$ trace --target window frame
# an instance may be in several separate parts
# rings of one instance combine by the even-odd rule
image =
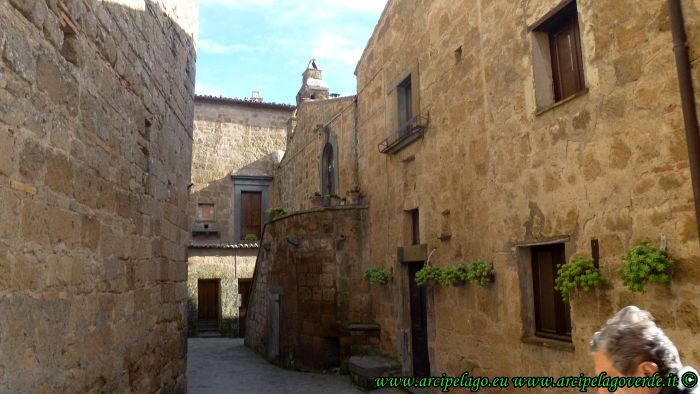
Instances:
[[[195,217],[195,221],[199,223],[207,223],[216,222],[216,211],[215,204],[213,203],[198,203],[196,208]],[[205,206],[210,206],[212,210],[211,219],[203,218],[201,214],[200,208],[204,207]]]
[[[412,74],[408,74],[396,87],[397,97],[397,123],[400,130],[414,117],[413,110],[413,97]]]
[[[583,94],[587,91],[583,53],[580,30],[580,20],[576,0],[564,0],[536,22],[528,27],[528,31],[532,33],[533,41],[533,60],[535,93],[536,115]],[[554,37],[568,28],[573,29],[574,43],[573,47],[572,62],[576,79],[572,81],[577,89],[564,97],[562,80],[560,71],[561,62],[556,61],[559,53],[556,47]]]
[[[269,186],[274,178],[270,176],[256,176],[232,175],[234,186],[233,232],[233,241],[237,243],[242,243],[241,227],[241,196],[242,192],[261,192],[261,237],[265,224],[265,218],[264,214],[269,206],[269,198],[268,194]]]
[[[554,243],[543,245],[535,245],[530,248],[530,260],[532,276],[532,300],[535,312],[534,317],[534,329],[533,333],[537,337],[551,339],[568,342],[572,342],[570,307],[569,303],[564,303],[559,292],[553,289],[556,276],[557,264],[566,262],[565,247],[565,243]],[[537,251],[547,251],[551,252],[553,257],[549,268],[552,272],[552,293],[542,295],[542,289],[536,265],[543,263],[536,258]],[[553,311],[554,315],[553,322],[555,327],[554,332],[549,332],[543,329],[543,320],[541,307],[541,303],[537,297],[552,297],[554,301],[554,307]],[[559,254],[559,261],[554,261],[555,254]]]

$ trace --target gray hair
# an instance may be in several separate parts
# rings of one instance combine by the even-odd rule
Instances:
[[[649,361],[656,363],[662,376],[666,376],[670,373],[677,373],[682,367],[677,349],[665,334],[655,323],[650,313],[635,306],[627,306],[618,312],[598,331],[592,337],[590,343],[590,352],[594,353],[600,350],[611,360],[614,367],[625,375],[632,375],[640,362]]]

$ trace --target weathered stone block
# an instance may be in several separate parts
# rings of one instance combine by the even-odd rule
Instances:
[[[31,83],[35,81],[37,75],[36,64],[32,47],[29,42],[20,32],[14,29],[7,29],[3,54],[3,58],[7,61],[11,69],[17,73],[22,78]]]

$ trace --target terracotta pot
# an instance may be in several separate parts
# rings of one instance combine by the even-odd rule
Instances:
[[[347,206],[348,205],[359,205],[360,203],[361,196],[359,192],[355,193],[348,193],[346,197]]]
[[[311,197],[311,201],[312,207],[319,207],[323,206],[323,197],[319,195],[320,196],[313,196]]]

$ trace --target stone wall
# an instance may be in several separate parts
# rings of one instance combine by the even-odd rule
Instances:
[[[196,100],[195,111],[192,180],[190,212],[190,223],[194,222],[197,203],[213,203],[215,207],[215,216],[219,231],[218,236],[201,238],[203,240],[225,242],[237,242],[233,235],[234,204],[232,175],[272,176],[285,148],[285,128],[293,110],[292,106],[200,97]]]
[[[0,353],[0,392],[185,392],[186,359],[186,230],[187,185],[190,175],[195,67],[194,35],[197,28],[197,1],[39,1],[0,0],[0,227]]]
[[[220,301],[219,332],[224,336],[239,336],[239,309],[241,305],[241,297],[238,292],[238,279],[252,278],[258,242],[243,243],[234,236],[235,216],[234,176],[243,175],[272,177],[283,153],[286,137],[285,128],[294,108],[288,105],[254,102],[242,100],[198,96],[195,101],[194,137],[189,225],[191,230],[196,220],[196,208],[199,203],[215,204],[215,221],[209,225],[216,226],[218,232],[210,234],[196,234],[191,236],[191,248],[188,260],[189,330],[190,335],[197,335],[198,307],[198,279],[220,279]],[[268,194],[274,196],[274,183],[270,182]]]
[[[321,370],[336,366],[349,357],[351,341],[348,323],[372,323],[368,285],[362,278],[362,261],[366,261],[365,237],[366,209],[359,207],[340,207],[298,212],[266,224],[263,242],[256,264],[253,287],[248,307],[246,344],[268,359],[287,368],[307,370]]]
[[[700,364],[700,347],[692,338],[700,320],[697,290],[700,280],[698,243],[681,110],[667,12],[664,2],[623,0],[614,4],[577,0],[586,91],[549,109],[537,104],[533,34],[527,29],[559,4],[559,0],[473,2],[443,0],[428,2],[390,0],[358,64],[356,109],[335,109],[330,99],[300,104],[294,129],[278,174],[281,204],[291,211],[309,207],[308,197],[320,188],[318,167],[324,141],[319,127],[343,121],[337,149],[350,157],[340,161],[340,185],[359,184],[368,204],[368,242],[362,246],[370,257],[359,259],[361,270],[378,265],[392,270],[395,278],[387,289],[372,290],[372,316],[382,327],[381,351],[402,360],[404,373],[411,373],[408,269],[397,261],[397,248],[411,244],[410,210],[420,209],[420,242],[434,252],[431,263],[440,266],[482,258],[495,263],[496,281],[484,290],[472,286],[428,289],[428,332],[432,373],[458,375],[464,371],[492,375],[513,374],[566,375],[593,370],[586,345],[591,335],[616,310],[631,303],[650,310],[680,349],[684,363]],[[571,302],[573,330],[571,344],[534,338],[532,283],[527,273],[531,245],[559,241],[565,244],[566,258],[592,255],[590,240],[599,240],[601,270],[613,282],[591,294],[575,294]],[[628,292],[615,272],[622,264],[620,256],[643,238],[659,244],[662,235],[668,239],[668,253],[678,262],[671,285],[651,285],[643,295]],[[396,86],[410,74],[412,82],[414,114],[427,120],[425,136],[395,154],[379,154],[377,145],[397,130]],[[692,60],[700,54],[700,11],[693,2],[683,2]],[[356,112],[352,121],[342,113]],[[342,163],[355,161],[355,167]]]
[[[536,107],[531,34],[526,28],[559,4],[559,0],[473,2],[444,0],[427,2],[390,0],[358,66],[358,154],[360,186],[369,200],[369,260],[394,269],[397,276],[391,296],[375,298],[372,304],[383,333],[382,349],[403,358],[405,371],[410,372],[405,339],[409,329],[406,269],[395,263],[397,246],[410,244],[408,209],[420,209],[420,241],[436,251],[430,263],[438,266],[481,258],[494,262],[497,280],[489,288],[430,288],[428,310],[431,367],[433,373],[520,374],[568,375],[581,371],[593,373],[586,345],[592,333],[616,310],[631,303],[650,310],[680,349],[684,363],[700,364],[700,345],[694,338],[700,319],[697,291],[700,279],[697,263],[700,257],[671,36],[665,2],[624,0],[612,3],[578,0],[586,92],[578,97],[541,113]],[[600,240],[601,270],[613,282],[595,293],[577,295],[572,299],[573,346],[523,340],[531,330],[532,300],[525,295],[529,284],[523,274],[527,244],[563,238],[567,257],[591,255],[590,239]],[[678,262],[671,286],[651,285],[645,294],[635,295],[625,289],[615,271],[622,263],[619,256],[640,239],[648,238],[657,244],[662,233],[668,238],[668,251]],[[414,113],[430,117],[425,137],[394,155],[378,154],[377,144],[395,130],[392,91],[408,71],[413,75]],[[700,42],[697,35],[700,16],[695,2],[684,2],[693,60],[697,55]]]
[[[207,248],[203,249],[189,249],[188,266],[189,319],[188,324],[189,336],[197,336],[197,316],[198,306],[197,287],[199,279],[220,279],[220,296],[221,308],[220,313],[221,319],[219,332],[226,336],[239,336],[239,309],[242,305],[238,282],[238,278],[252,278],[254,269],[257,252],[257,248],[227,249],[220,249]]]
[[[323,128],[326,127],[337,141],[336,166],[338,173],[338,195],[344,196],[347,190],[358,184],[357,173],[357,137],[355,123],[356,113],[355,96],[302,102],[296,111],[295,126],[288,129],[289,136],[285,155],[280,164],[276,176],[277,192],[275,196],[275,205],[283,206],[288,212],[311,208],[310,196],[321,190],[320,171],[320,160],[327,138]]]

